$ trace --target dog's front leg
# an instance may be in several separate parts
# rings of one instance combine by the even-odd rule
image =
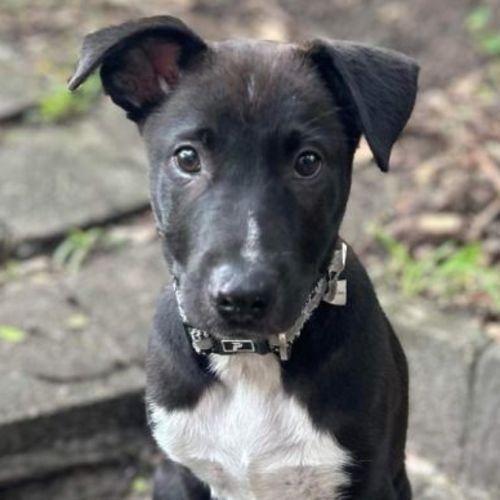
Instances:
[[[167,459],[163,459],[161,464],[156,469],[154,480],[154,487],[153,500],[211,500],[210,492],[207,486],[200,481],[186,468]]]
[[[389,477],[383,479],[376,485],[371,485],[368,489],[354,495],[352,498],[356,500],[412,500],[412,493],[410,484],[407,477],[405,469],[403,468],[398,476],[393,480]]]

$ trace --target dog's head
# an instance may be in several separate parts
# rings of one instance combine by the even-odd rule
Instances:
[[[157,223],[165,234],[164,252],[172,273],[178,280],[185,313],[192,325],[218,334],[255,337],[284,331],[294,323],[314,283],[325,270],[332,255],[350,189],[352,159],[361,134],[366,137],[378,166],[386,172],[392,147],[410,115],[416,95],[418,67],[411,59],[395,52],[343,41],[317,40],[303,46],[257,41],[231,41],[208,44],[177,19],[164,16],[144,19],[92,33],[85,39],[80,63],[69,84],[71,89],[78,87],[93,70],[100,66],[103,86],[114,102],[126,110],[130,119],[137,122],[146,143],[151,165],[151,200]]]

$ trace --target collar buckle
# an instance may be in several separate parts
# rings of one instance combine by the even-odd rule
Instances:
[[[220,341],[223,353],[228,354],[239,353],[243,352],[252,353],[256,352],[256,348],[254,342],[251,340],[246,339],[236,340],[229,339],[225,339]]]

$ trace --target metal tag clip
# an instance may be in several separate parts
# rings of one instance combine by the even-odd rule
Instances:
[[[291,348],[286,335],[285,333],[282,333],[278,335],[278,343],[280,360],[285,361],[289,360]]]
[[[345,279],[341,280],[337,279],[345,267],[347,252],[347,246],[343,241],[340,248],[341,249],[335,251],[333,260],[328,272],[328,288],[324,295],[324,301],[333,305],[345,305],[347,300],[347,284]]]

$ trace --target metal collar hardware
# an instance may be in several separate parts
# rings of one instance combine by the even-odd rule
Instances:
[[[219,339],[207,332],[189,325],[187,318],[183,309],[176,279],[175,278],[173,284],[179,310],[187,334],[195,351],[201,355],[216,354],[227,355],[245,353],[267,354],[274,353],[283,361],[289,360],[294,341],[300,336],[303,327],[313,312],[319,305],[323,301],[336,306],[342,306],[346,304],[347,298],[347,285],[345,279],[338,279],[345,267],[347,254],[347,245],[342,241],[335,251],[326,275],[319,279],[309,296],[297,320],[290,330],[276,335],[272,335],[268,340],[258,341],[247,339]]]

